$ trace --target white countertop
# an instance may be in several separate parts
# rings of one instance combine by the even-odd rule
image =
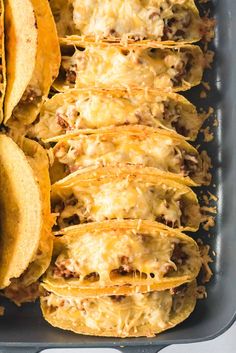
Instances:
[[[199,343],[184,345],[176,345],[170,346],[162,350],[161,353],[214,353],[236,353],[236,322],[228,331],[219,337],[211,341]],[[118,351],[114,349],[52,349],[48,350],[44,350],[43,353],[118,353]]]

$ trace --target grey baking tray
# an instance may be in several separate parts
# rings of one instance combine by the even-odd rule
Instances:
[[[214,168],[214,182],[216,186],[211,191],[218,196],[218,213],[216,226],[212,231],[212,235],[209,240],[206,233],[200,231],[197,236],[205,239],[215,251],[217,255],[213,265],[214,277],[208,286],[208,300],[199,301],[196,309],[192,316],[185,322],[172,330],[162,333],[155,338],[119,339],[90,337],[77,335],[50,327],[43,319],[38,306],[29,304],[18,309],[12,304],[3,302],[6,308],[6,315],[0,319],[0,352],[38,352],[44,348],[57,347],[115,347],[125,352],[146,353],[153,353],[159,351],[163,346],[180,343],[196,342],[211,339],[224,332],[235,321],[236,311],[236,20],[236,0],[218,0],[213,2],[212,8],[217,21],[217,29],[214,44],[217,53],[213,70],[206,73],[205,80],[210,82],[211,90],[208,99],[199,99],[200,88],[191,91],[188,97],[199,106],[212,106],[216,111],[219,122],[214,141],[207,144],[206,147],[213,160]],[[213,124],[213,118],[208,123]]]

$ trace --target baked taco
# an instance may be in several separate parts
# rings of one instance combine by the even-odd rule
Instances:
[[[68,134],[53,138],[47,141],[57,142],[52,151],[52,157],[53,163],[51,169],[51,177],[54,182],[70,173],[82,168],[93,165],[118,165],[131,164],[157,168],[163,171],[174,173],[185,177],[189,177],[186,182],[191,178],[196,184],[208,184],[211,179],[209,171],[211,164],[206,152],[199,153],[196,149],[186,142],[183,137],[172,132],[161,129],[154,129],[147,126],[124,126],[120,127],[91,130],[81,130],[74,134]]]
[[[7,85],[4,106],[4,124],[9,125],[18,121],[22,124],[29,124],[34,121],[38,114],[42,103],[47,96],[52,83],[57,76],[60,64],[60,49],[54,20],[47,0],[5,0],[6,18],[5,22],[8,29],[6,39]]]
[[[81,37],[82,39],[94,41],[121,42],[130,43],[140,41],[144,44],[151,41],[163,41],[169,43],[181,42],[186,43],[195,42],[200,40],[204,32],[204,23],[201,19],[198,11],[193,0],[161,0],[157,1],[149,0],[144,2],[140,0],[123,1],[119,0],[112,1],[106,0],[98,0],[90,2],[83,0],[50,0],[50,4],[56,23],[59,36],[64,37],[73,35]]]
[[[92,128],[93,129],[104,127],[126,125],[133,125],[137,124],[168,129],[173,130],[192,140],[195,139],[202,124],[205,119],[204,115],[199,115],[195,107],[187,100],[183,96],[172,93],[165,93],[158,91],[149,91],[144,93],[142,90],[135,90],[128,92],[119,90],[115,91],[83,90],[73,89],[60,94],[56,94],[50,99],[45,102],[41,109],[39,121],[28,132],[28,136],[46,139],[80,129]]]
[[[1,187],[1,246],[0,267],[5,269],[0,274],[0,289],[6,288],[4,294],[14,300],[14,292],[19,297],[18,291],[33,284],[46,270],[50,262],[52,251],[52,243],[51,228],[54,220],[51,215],[50,210],[50,184],[48,172],[48,161],[46,153],[42,147],[34,141],[26,139],[22,139],[17,141],[22,150],[17,145],[11,138],[4,135],[0,135]]]
[[[49,291],[42,291],[41,302],[41,308],[45,319],[52,325],[59,328],[81,334],[100,336],[129,337],[135,337],[144,336],[151,337],[158,333],[173,327],[185,320],[191,314],[195,307],[197,294],[196,287],[196,281],[189,284],[169,290],[146,293],[138,293],[127,296],[116,296],[116,295],[97,297],[82,297],[78,296],[74,297],[61,296]]]
[[[195,241],[186,235],[156,222],[137,220],[113,220],[101,222],[94,222],[82,225],[68,227],[56,234],[60,236],[55,239],[54,255],[50,267],[43,278],[44,282],[53,288],[63,288],[65,292],[69,290],[74,290],[76,294],[88,295],[88,290],[96,295],[107,295],[118,292],[119,295],[136,292],[138,286],[142,286],[144,290],[162,290],[174,287],[193,280],[198,274],[202,263],[199,250]],[[122,292],[124,287],[126,293]]]
[[[53,87],[60,91],[64,91],[69,88],[89,88],[93,87],[101,89],[155,89],[167,91],[183,91],[197,85],[201,82],[203,71],[205,64],[203,54],[199,46],[187,45],[164,46],[156,43],[151,46],[145,45],[134,45],[124,46],[116,44],[85,42],[76,41],[76,40],[65,39],[62,49],[62,60],[60,74]]]
[[[178,228],[182,230],[196,231],[201,221],[200,207],[195,193],[188,187],[183,184],[183,178],[174,177],[169,173],[161,172],[154,168],[149,168],[134,166],[126,166],[124,167],[89,167],[78,171],[59,181],[52,186],[52,210],[57,216],[57,227],[60,229],[73,225],[89,222],[97,222],[114,219],[146,219],[160,222],[172,228]]]

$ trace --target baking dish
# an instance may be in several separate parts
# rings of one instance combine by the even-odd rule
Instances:
[[[235,239],[236,223],[236,137],[236,102],[235,98],[236,86],[236,68],[235,70],[236,54],[236,4],[235,0],[211,1],[213,13],[217,21],[216,36],[214,42],[216,54],[213,70],[207,71],[204,80],[210,82],[211,90],[206,99],[199,99],[199,94],[202,89],[201,85],[185,95],[199,107],[207,107],[211,106],[215,109],[219,124],[218,128],[214,126],[214,117],[207,122],[213,127],[215,137],[213,141],[204,145],[203,140],[199,139],[203,149],[207,149],[213,160],[214,169],[213,174],[213,185],[210,191],[218,197],[218,213],[215,227],[210,231],[211,235],[208,239],[208,232],[202,231],[198,232],[196,237],[204,238],[206,243],[210,244],[216,255],[212,268],[215,275],[207,287],[208,298],[198,302],[196,310],[187,321],[173,329],[163,333],[154,338],[118,339],[81,336],[59,330],[49,326],[43,319],[38,305],[30,304],[18,308],[1,298],[1,303],[6,309],[6,314],[0,318],[0,352],[38,352],[45,348],[68,347],[66,348],[110,347],[117,348],[123,352],[148,353],[153,353],[170,344],[196,342],[211,339],[223,333],[234,321],[236,317],[236,243]]]

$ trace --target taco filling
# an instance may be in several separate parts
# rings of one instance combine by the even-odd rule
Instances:
[[[169,282],[171,287],[171,279],[181,279],[183,276],[185,282],[197,275],[200,269],[201,261],[199,250],[197,245],[191,238],[184,236],[180,233],[176,234],[171,230],[165,231],[160,228],[159,230],[145,229],[140,230],[133,228],[125,228],[125,220],[123,229],[117,226],[117,221],[113,221],[113,223],[109,224],[110,229],[102,229],[96,230],[96,224],[94,224],[94,229],[79,228],[85,230],[79,234],[80,229],[71,228],[72,236],[65,229],[65,235],[58,239],[58,243],[61,250],[52,262],[46,277],[50,283],[59,283],[57,279],[63,279],[69,285],[78,285],[82,287],[103,287],[121,284],[151,285],[156,283]],[[97,249],[95,253],[93,249]]]
[[[100,47],[91,44],[84,47],[77,47],[73,55],[62,57],[61,71],[60,76],[64,82],[64,86],[75,87],[79,88],[94,87],[109,89],[154,88],[166,91],[175,91],[184,90],[200,83],[204,66],[202,53],[199,47],[190,46],[178,47],[159,47],[155,48],[136,46],[138,47],[123,47],[112,45]]]
[[[172,184],[164,181],[149,182],[148,179],[141,181],[130,180],[129,175],[120,180],[111,178],[111,181],[96,185],[91,182],[84,185],[77,184],[75,176],[75,185],[69,188],[58,185],[54,185],[52,196],[52,211],[57,215],[57,228],[61,229],[69,226],[87,222],[100,221],[112,219],[141,219],[154,220],[173,228],[198,228],[201,219],[199,206],[197,200],[189,188],[175,183]]]
[[[114,1],[104,0],[89,1],[83,0],[64,0],[58,1],[52,0],[50,2],[52,10],[57,26],[58,32],[60,37],[64,37],[68,35],[73,35],[86,36],[98,39],[121,40],[128,40],[132,41],[147,40],[185,42],[198,41],[201,37],[201,33],[203,25],[193,1],[185,0],[162,0],[158,1],[148,0],[149,1],[133,0],[126,2],[119,0]]]
[[[208,183],[210,179],[209,166],[210,168],[210,160],[205,154],[201,155],[194,149],[184,141],[182,139],[176,140],[171,135],[157,134],[154,133],[146,134],[140,130],[140,133],[130,133],[126,130],[117,130],[110,133],[92,134],[80,134],[73,138],[68,137],[64,140],[58,142],[54,149],[54,153],[55,159],[65,166],[65,175],[87,166],[94,165],[109,165],[128,164],[141,165],[149,167],[154,167],[164,171],[179,174],[184,176],[188,176],[198,183]]]
[[[139,293],[128,296],[103,296],[98,298],[94,297],[80,298],[82,297],[68,297],[58,296],[51,292],[44,291],[41,300],[41,305],[45,318],[55,326],[71,330],[78,333],[93,334],[104,336],[118,336],[122,337],[135,336],[153,336],[157,333],[174,326],[189,316],[189,314],[193,311],[196,301],[195,284],[179,286],[173,290],[145,293],[146,294]]]
[[[182,97],[175,94],[168,94],[162,95],[158,92],[149,93],[145,94],[138,91],[130,92],[130,94],[120,94],[117,92],[106,92],[74,90],[70,90],[69,92],[58,94],[46,102],[42,108],[39,121],[32,127],[28,133],[29,136],[45,139],[70,132],[74,130],[91,128],[92,129],[111,126],[128,125],[134,125],[138,124],[153,127],[162,127],[173,130],[191,139],[195,138],[201,126],[204,119],[199,116],[194,106]]]

